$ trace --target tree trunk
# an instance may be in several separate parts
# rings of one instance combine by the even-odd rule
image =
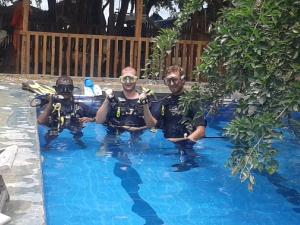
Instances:
[[[56,21],[56,0],[48,0],[48,13],[49,21],[55,23]]]
[[[88,8],[88,4],[90,4],[90,2],[85,0],[80,0],[79,3],[75,3],[79,5],[77,15],[77,20],[78,24],[83,25],[81,24],[86,24],[87,20]]]
[[[109,34],[114,34],[114,27],[115,29],[114,25],[115,21],[114,8],[114,0],[109,0],[109,15],[108,19],[107,32]]]
[[[148,0],[145,5],[144,12],[145,15],[149,15],[149,13],[151,9],[155,3],[157,1],[153,0]]]
[[[130,2],[131,6],[130,10],[130,14],[133,14],[134,12],[134,8],[136,5],[136,0],[131,0]]]
[[[121,6],[118,16],[116,24],[116,34],[120,34],[124,26],[125,19],[129,4],[130,0],[123,0]]]
[[[99,13],[100,13],[99,16],[99,26],[101,27],[100,32],[100,34],[105,34],[106,30],[106,20],[104,15],[104,11],[102,7],[103,3],[103,1],[101,1],[101,6],[99,10],[100,10]]]

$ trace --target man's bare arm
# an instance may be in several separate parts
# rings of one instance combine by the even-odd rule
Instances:
[[[49,119],[49,115],[50,116],[53,109],[52,104],[53,103],[49,102],[45,109],[39,116],[37,120],[38,124],[48,124]]]
[[[149,105],[148,104],[144,104],[146,105],[143,105],[144,115],[144,119],[147,127],[150,128],[155,127],[157,123],[157,121],[152,115],[149,109]]]
[[[101,106],[98,110],[96,114],[96,123],[104,123],[106,120],[109,109],[110,103],[108,99],[106,98],[104,102],[103,102]]]

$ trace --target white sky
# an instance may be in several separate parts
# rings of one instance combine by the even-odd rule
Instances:
[[[160,12],[159,10],[160,17],[161,15],[163,19],[169,18],[168,17],[171,15],[165,10],[161,10]],[[48,10],[48,5],[47,0],[42,0],[41,7],[44,10]],[[115,0],[115,8],[119,8],[119,2],[122,0]],[[32,5],[36,7],[36,5],[35,0],[30,0],[32,1]],[[150,13],[150,15],[154,12],[154,8],[153,8]],[[106,15],[108,12],[108,6],[105,11],[106,11]],[[57,0],[55,1],[59,2],[62,0]]]

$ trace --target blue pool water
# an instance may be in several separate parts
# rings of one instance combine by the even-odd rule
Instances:
[[[286,141],[275,143],[281,153],[278,159],[281,167],[279,173],[272,176],[256,174],[257,183],[253,193],[248,192],[247,184],[241,183],[238,177],[232,177],[229,169],[224,168],[232,147],[231,143],[226,139],[220,137],[220,128],[225,126],[226,122],[219,120],[211,122],[207,130],[207,136],[217,138],[206,138],[199,141],[194,148],[196,155],[193,165],[180,163],[182,159],[178,153],[174,144],[165,140],[161,132],[154,133],[149,131],[144,132],[139,138],[131,137],[128,132],[118,136],[108,135],[104,126],[91,123],[84,128],[84,135],[82,139],[87,147],[76,145],[68,131],[64,131],[52,144],[50,150],[42,152],[43,158],[43,173],[47,221],[47,225],[161,225],[256,225],[295,225],[300,223],[300,141],[288,132]],[[40,127],[41,150],[43,147],[43,136],[46,128]]]

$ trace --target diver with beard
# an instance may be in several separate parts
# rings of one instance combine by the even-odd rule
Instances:
[[[47,147],[50,142],[58,136],[64,129],[68,129],[72,133],[74,138],[77,143],[83,146],[84,144],[80,139],[83,135],[82,129],[84,122],[90,122],[95,121],[95,113],[82,103],[77,103],[74,99],[73,92],[74,88],[73,81],[70,76],[61,76],[57,79],[55,88],[56,94],[54,95],[49,95],[49,102],[43,112],[39,115],[37,120],[38,124],[45,125],[50,128],[49,129],[46,135]]]
[[[183,69],[177,65],[173,65],[168,68],[165,75],[164,82],[168,87],[172,94],[160,100],[161,104],[160,109],[158,113],[152,115],[147,104],[143,105],[144,109],[145,121],[148,127],[157,127],[162,129],[165,137],[170,141],[174,142],[178,149],[180,156],[180,163],[172,165],[178,169],[175,171],[185,171],[198,166],[194,160],[197,156],[193,148],[194,145],[197,141],[205,136],[205,130],[207,123],[204,117],[196,117],[196,110],[190,110],[187,114],[183,114],[179,106],[180,97],[184,94],[185,77]],[[140,96],[140,98],[146,98],[146,96]]]

